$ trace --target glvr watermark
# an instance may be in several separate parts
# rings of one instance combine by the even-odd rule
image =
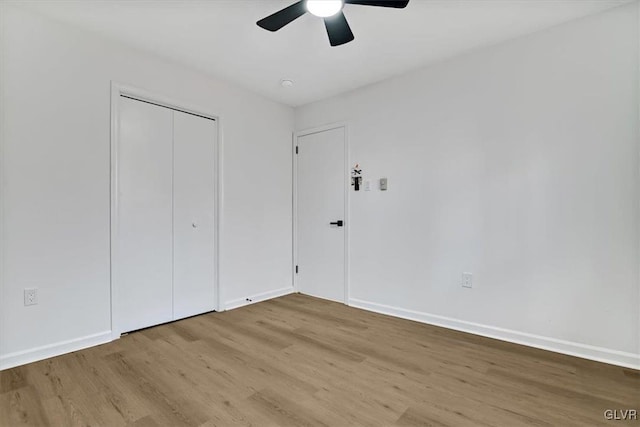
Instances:
[[[638,420],[638,410],[634,409],[606,409],[604,412],[604,418],[607,420],[622,420],[626,421],[633,420]]]

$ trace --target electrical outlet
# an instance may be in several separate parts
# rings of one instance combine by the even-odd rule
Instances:
[[[365,180],[363,184],[364,190],[365,191],[371,191],[371,181],[369,180]]]
[[[37,288],[31,288],[29,289],[24,289],[24,305],[27,306],[39,304],[38,303]]]
[[[472,288],[472,273],[464,272],[462,275],[462,287],[468,288]]]

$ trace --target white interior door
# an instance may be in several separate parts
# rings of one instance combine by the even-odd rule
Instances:
[[[297,159],[297,263],[298,267],[297,282],[301,293],[341,302],[346,302],[345,289],[345,180],[346,176],[345,163],[345,127],[341,127],[297,137],[298,150]]]
[[[134,330],[172,320],[172,122],[172,110],[128,98],[120,97],[119,102],[118,145],[117,150],[117,210],[116,263],[115,278],[118,282],[117,306],[119,319],[119,328],[121,332]]]
[[[216,153],[217,123],[213,120],[177,111],[174,111],[174,217],[173,221],[174,237],[174,318],[177,319],[214,310],[216,308],[215,297],[214,261],[215,257],[215,229]]]

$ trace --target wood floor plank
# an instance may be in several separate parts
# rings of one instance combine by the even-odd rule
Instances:
[[[0,395],[0,425],[5,426],[37,426],[46,425],[54,420],[47,419],[47,415],[40,399],[37,390],[31,385],[23,387],[1,394]]]
[[[210,313],[128,334],[111,343],[0,372],[0,427],[29,426],[253,426],[583,426],[612,425],[604,417],[604,409],[640,409],[640,372],[374,313],[307,296],[294,294],[226,312]],[[637,420],[616,422],[616,425],[639,425]]]
[[[22,367],[18,367],[10,370],[0,371],[0,394],[18,389],[24,387],[28,385],[27,380],[25,376],[25,369]]]

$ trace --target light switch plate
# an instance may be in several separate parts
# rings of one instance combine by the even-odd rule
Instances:
[[[379,183],[381,192],[382,191],[386,191],[387,189],[387,178],[380,178],[380,183]]]

